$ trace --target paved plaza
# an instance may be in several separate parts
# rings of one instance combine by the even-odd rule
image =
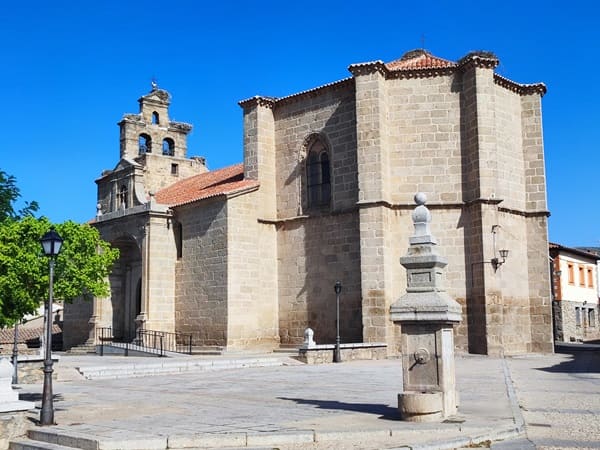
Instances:
[[[595,350],[570,354],[530,355],[506,359],[467,355],[457,356],[457,383],[460,394],[459,416],[442,423],[409,423],[398,420],[396,394],[402,390],[400,360],[344,362],[340,364],[300,365],[289,359],[289,365],[194,371],[153,376],[89,380],[77,375],[73,367],[80,366],[132,364],[133,358],[62,357],[54,389],[57,426],[34,428],[39,437],[78,448],[121,449],[209,448],[354,449],[402,448],[425,449],[461,448],[476,444],[500,450],[515,449],[533,449],[600,448],[600,353]],[[21,385],[21,397],[39,402],[42,385]],[[33,411],[31,417],[36,420],[39,412]]]

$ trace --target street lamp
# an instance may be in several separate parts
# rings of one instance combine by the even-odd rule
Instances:
[[[12,384],[18,384],[18,330],[19,322],[16,322],[15,325],[14,330],[13,353],[12,352],[13,365],[13,369]]]
[[[342,290],[342,285],[340,281],[336,281],[334,289],[336,294],[336,324],[337,328],[336,337],[334,356],[333,362],[337,363],[341,362],[340,341],[340,331],[339,308],[339,302],[340,294]]]
[[[44,379],[41,411],[40,418],[40,425],[54,425],[54,420],[52,382],[53,364],[51,351],[52,343],[52,329],[53,321],[52,317],[53,297],[53,285],[55,258],[60,252],[63,241],[59,234],[52,228],[40,240],[45,256],[49,257],[49,295],[46,301],[46,329],[44,369]]]
[[[496,257],[492,258],[491,263],[495,271],[500,266],[505,263],[509,253],[509,250],[505,249],[501,249],[499,251],[501,259],[502,257],[501,261],[500,259]]]

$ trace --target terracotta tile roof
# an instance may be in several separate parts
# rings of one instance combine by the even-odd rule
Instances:
[[[597,254],[592,250],[585,248],[576,248],[564,246],[560,244],[549,242],[549,249],[552,250],[568,252],[579,256],[586,257],[593,259],[597,261],[600,260],[600,255]]]
[[[21,326],[18,332],[18,343],[26,343],[29,341],[34,341],[40,338],[44,332],[44,327],[33,328],[29,328]],[[12,344],[14,341],[14,328],[6,328],[0,330],[0,344]],[[53,324],[52,334],[54,336],[62,332],[61,328],[57,324]]]
[[[385,64],[386,68],[391,71],[395,70],[430,69],[434,69],[456,67],[457,63],[440,58],[435,56],[423,49],[417,49],[405,53],[401,58]]]
[[[163,204],[171,206],[177,206],[212,197],[240,192],[259,185],[256,180],[248,180],[244,179],[244,169],[243,164],[238,164],[232,166],[198,175],[190,177],[180,181],[157,192],[155,198],[157,202]]]

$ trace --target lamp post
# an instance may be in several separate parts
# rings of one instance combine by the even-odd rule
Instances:
[[[19,322],[15,322],[14,334],[13,351],[12,355],[13,365],[13,369],[12,384],[18,384],[18,328]]]
[[[333,363],[334,362],[338,363],[341,362],[340,341],[340,331],[339,308],[339,304],[340,294],[342,290],[342,285],[340,281],[336,281],[334,288],[336,295],[336,329],[337,327],[336,336],[336,340],[335,347]]]
[[[53,393],[52,388],[52,381],[53,365],[51,349],[52,349],[52,329],[53,321],[52,317],[53,297],[53,285],[55,257],[59,254],[63,241],[59,234],[52,228],[40,240],[45,256],[49,257],[49,295],[46,301],[46,341],[44,365],[44,379],[42,399],[42,404],[40,416],[40,425],[54,425]]]

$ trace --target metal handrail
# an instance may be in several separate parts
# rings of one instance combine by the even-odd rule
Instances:
[[[144,346],[148,346],[154,348],[160,348],[168,352],[191,354],[192,352],[192,335],[189,334],[142,329],[137,331],[136,336],[136,341],[142,342]]]
[[[117,342],[124,344],[124,350],[125,356],[128,356],[130,350],[139,350],[157,354],[159,356],[165,356],[165,352],[170,352],[192,354],[192,335],[190,334],[168,332],[152,330],[137,330],[136,335],[132,342],[114,337],[112,327],[100,327],[97,334],[99,343],[99,350],[100,356],[104,356],[104,344],[110,345]]]

